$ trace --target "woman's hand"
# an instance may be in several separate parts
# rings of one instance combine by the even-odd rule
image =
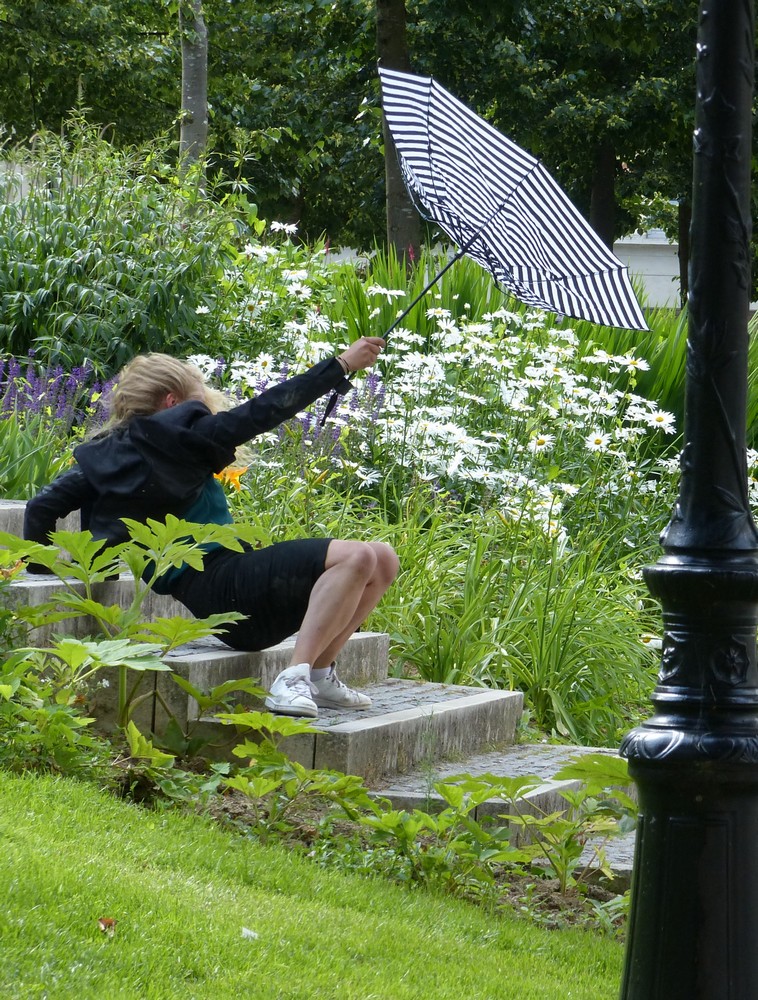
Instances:
[[[382,349],[385,345],[385,339],[378,337],[363,337],[356,341],[344,352],[338,357],[346,365],[349,373],[367,368],[375,364]]]

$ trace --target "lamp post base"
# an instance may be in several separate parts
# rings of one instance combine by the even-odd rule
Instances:
[[[670,765],[636,759],[630,761],[630,773],[638,784],[641,818],[637,836],[632,891],[633,905],[628,932],[627,957],[621,993],[622,1000],[756,1000],[758,996],[758,770],[758,759],[747,761],[676,762]],[[643,728],[629,735],[639,750],[647,734]],[[747,755],[756,758],[757,744],[750,739]],[[741,750],[733,743],[731,750],[739,754]],[[673,740],[683,734],[668,733]]]

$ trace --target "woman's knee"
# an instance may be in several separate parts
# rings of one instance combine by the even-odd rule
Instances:
[[[371,543],[366,543],[359,541],[347,541],[335,540],[330,543],[327,553],[326,569],[339,565],[349,569],[358,577],[362,578],[366,582],[375,574],[378,563],[378,558]]]
[[[375,553],[377,565],[377,573],[386,589],[390,586],[397,576],[399,571],[400,566],[398,556],[392,547],[386,543],[380,542],[370,543]]]

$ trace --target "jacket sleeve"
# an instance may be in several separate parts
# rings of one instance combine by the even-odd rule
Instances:
[[[201,415],[192,425],[193,431],[209,439],[222,448],[235,448],[256,436],[272,429],[293,416],[334,388],[343,393],[352,387],[344,375],[342,367],[336,358],[330,358],[317,364],[304,373],[293,377],[268,389],[254,398],[232,409],[214,414]]]
[[[90,506],[95,496],[94,490],[78,467],[64,473],[39,491],[26,505],[23,531],[25,539],[49,545],[49,534],[56,529],[56,521],[77,509],[82,509],[83,527],[87,523]]]

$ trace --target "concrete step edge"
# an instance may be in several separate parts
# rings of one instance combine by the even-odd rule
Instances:
[[[462,694],[453,701],[441,701],[426,705],[396,711],[362,721],[358,719],[328,727],[331,733],[348,735],[354,732],[364,732],[375,729],[392,728],[404,723],[436,718],[441,720],[445,715],[499,702],[514,702],[522,703],[522,697],[520,693],[508,691],[493,690],[481,691],[471,695],[469,688],[464,688],[465,694]],[[371,694],[370,689],[366,693]]]

